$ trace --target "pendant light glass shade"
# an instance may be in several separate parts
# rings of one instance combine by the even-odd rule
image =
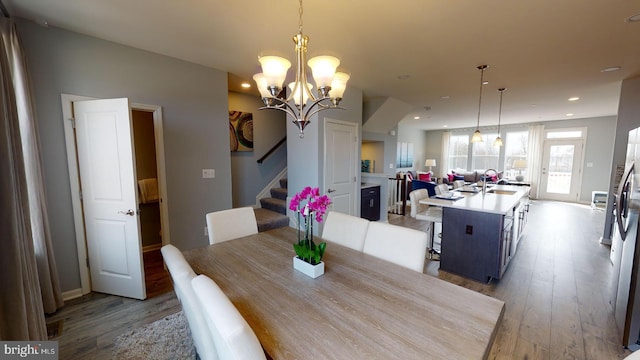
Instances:
[[[499,88],[498,90],[500,93],[500,99],[498,123],[498,134],[493,144],[494,146],[498,147],[503,146],[503,142],[500,136],[501,113],[502,109],[502,105],[503,93],[508,89],[504,88]]]
[[[471,137],[471,141],[472,143],[479,142],[483,142],[483,140],[481,132],[478,130],[476,130],[473,134],[472,139]]]
[[[478,142],[483,142],[483,139],[481,133],[479,129],[479,124],[481,109],[482,93],[482,89],[484,81],[483,77],[484,73],[484,71],[490,66],[486,65],[481,65],[477,67],[481,72],[480,84],[479,101],[478,107],[477,126],[475,131],[471,139],[472,144],[473,143]]]

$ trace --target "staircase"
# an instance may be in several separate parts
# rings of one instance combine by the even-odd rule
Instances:
[[[286,215],[287,211],[286,196],[287,198],[287,178],[279,179],[280,187],[270,189],[271,197],[264,198],[260,199],[261,208],[255,209],[255,213],[259,232],[265,231],[289,225],[289,219]]]

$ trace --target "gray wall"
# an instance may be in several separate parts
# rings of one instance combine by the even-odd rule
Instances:
[[[250,95],[234,92],[229,92],[229,110],[235,110],[253,113],[253,124],[254,148],[252,152],[231,152],[231,159],[233,198],[233,207],[252,206],[256,203],[256,195],[279,173],[287,166],[287,148],[285,143],[260,164],[256,161],[265,154],[286,135],[287,120],[284,112],[276,110],[259,110],[264,104],[258,96]]]
[[[26,52],[38,118],[49,208],[49,219],[62,291],[80,288],[80,283],[63,126],[60,93],[103,98],[128,97],[132,102],[162,106],[164,119],[164,133],[171,241],[182,250],[208,244],[204,235],[205,213],[231,207],[231,171],[229,150],[227,73],[221,71],[51,27],[46,28],[24,20],[18,20],[18,27]],[[202,168],[215,168],[215,179],[201,179]]]
[[[579,198],[579,202],[591,202],[591,191],[606,191],[608,187],[609,181],[608,177],[613,151],[614,138],[617,120],[615,116],[565,120],[547,122],[544,123],[545,129],[555,129],[586,126],[588,128],[587,133],[587,140],[585,145],[584,158],[582,166],[583,172],[582,176],[581,191]],[[592,163],[594,167],[587,167],[587,163]]]

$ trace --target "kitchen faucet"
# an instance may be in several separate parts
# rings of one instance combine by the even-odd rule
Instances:
[[[487,175],[489,171],[493,171],[496,175],[498,173],[497,170],[490,168],[488,169],[486,169],[484,173],[482,178],[483,182],[482,194],[485,195],[486,193]]]

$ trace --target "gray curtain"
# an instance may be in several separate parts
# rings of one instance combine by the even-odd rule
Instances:
[[[0,56],[0,116],[2,120],[0,131],[0,230],[0,286],[2,293],[0,300],[0,340],[47,340],[44,313],[52,313],[63,305],[49,229],[43,175],[34,109],[32,104],[25,59],[15,24],[11,19],[0,18]]]

